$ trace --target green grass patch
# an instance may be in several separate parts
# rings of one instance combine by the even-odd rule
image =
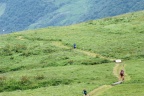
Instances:
[[[114,63],[108,58],[117,59],[123,59],[127,75],[126,79],[130,79],[129,80],[120,85],[113,87],[101,95],[104,96],[110,96],[110,94],[114,94],[114,96],[118,96],[122,94],[128,96],[132,96],[131,92],[135,92],[134,95],[140,96],[143,94],[142,89],[143,82],[144,79],[142,75],[144,74],[142,68],[143,68],[144,46],[144,33],[143,35],[144,29],[144,20],[142,19],[144,16],[143,11],[141,12],[133,13],[110,18],[101,19],[96,21],[90,21],[79,24],[69,26],[57,27],[52,27],[15,33],[0,36],[0,85],[0,96],[29,96],[33,95],[38,96],[45,96],[49,94],[51,96],[55,95],[60,96],[77,96],[82,95],[82,91],[85,87],[89,92],[100,86],[105,85],[109,85],[117,81],[117,78],[113,76],[113,71]],[[76,50],[72,48],[75,42],[77,46]],[[140,87],[140,90],[135,90],[134,87],[138,89]]]
[[[143,68],[142,69],[144,61],[143,59],[138,59],[140,60],[133,60],[124,62],[125,66],[124,64],[126,72],[129,76],[130,76],[130,80],[123,83],[123,84],[116,86],[115,86],[111,89],[105,92],[101,95],[99,96],[111,96],[112,93],[113,95],[114,96],[122,96],[120,95],[125,96],[142,96],[144,94],[143,90],[144,82],[143,84],[144,80],[143,73],[144,75]],[[129,78],[129,77],[125,76],[126,79]]]

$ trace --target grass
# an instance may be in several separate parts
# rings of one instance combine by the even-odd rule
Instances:
[[[144,94],[143,90],[144,82],[143,84],[144,80],[144,77],[142,76],[144,73],[142,70],[143,65],[144,61],[143,59],[138,59],[140,60],[135,60],[127,61],[125,62],[126,66],[126,71],[129,75],[131,78],[131,80],[126,82],[123,82],[125,83],[114,87],[108,91],[103,93],[103,94],[99,96],[111,96],[109,95],[113,94],[113,96],[137,96],[135,95],[139,96],[143,96]]]
[[[82,95],[82,91],[85,87],[89,92],[103,85],[109,85],[118,80],[113,74],[113,68],[115,63],[108,58],[121,59],[124,61],[126,72],[131,78],[129,81],[124,82],[124,84],[113,87],[107,91],[99,95],[102,96],[111,96],[111,94],[115,94],[112,96],[119,96],[122,92],[124,96],[132,96],[136,95],[140,96],[144,94],[142,90],[143,80],[142,76],[143,72],[142,67],[143,67],[144,47],[143,38],[144,26],[143,28],[144,20],[142,19],[144,16],[144,12],[143,11],[139,12],[133,13],[110,18],[101,19],[96,21],[90,21],[79,24],[69,26],[57,27],[51,27],[40,29],[27,31],[4,35],[0,35],[0,85],[0,96],[32,96],[30,95],[39,96],[45,96],[49,94],[49,96],[64,96],[62,95],[71,96],[78,96]],[[73,49],[73,45],[75,42],[77,45],[77,49]],[[134,87],[138,89],[140,87],[140,90],[135,90]],[[131,94],[135,91],[134,95]],[[98,54],[97,56],[92,54]],[[106,58],[101,58],[104,56]],[[129,92],[124,92],[127,90]]]
[[[49,90],[49,86],[53,86],[55,88],[63,86],[67,87],[67,86],[71,87],[78,86],[82,89],[75,89],[76,93],[74,94],[79,94],[80,96],[81,92],[80,91],[85,87],[90,89],[91,90],[97,86],[97,87],[101,85],[113,83],[115,80],[114,76],[110,76],[112,75],[112,69],[113,64],[105,64],[103,65],[95,65],[85,66],[80,65],[60,67],[41,68],[37,69],[30,70],[26,70],[14,72],[8,72],[2,75],[7,79],[2,82],[1,82],[3,86],[9,86],[9,87],[4,90],[7,91],[14,91],[10,89],[11,87],[13,88],[15,87],[20,88],[16,90],[24,90],[25,87],[29,87],[27,88],[36,90],[40,88],[41,89],[40,87],[48,87]],[[67,91],[71,94],[70,90],[68,88]],[[58,95],[60,93],[50,93],[52,94],[56,94]],[[99,71],[102,70],[106,70],[102,72]],[[104,78],[108,78],[104,80],[102,80],[102,79]],[[12,86],[7,85],[7,84],[11,84],[11,85]],[[80,87],[80,85],[83,86],[85,86],[84,87]],[[11,83],[15,84],[13,86]],[[102,67],[103,66],[105,67]],[[108,74],[105,74],[106,73]],[[112,80],[113,78],[113,81]]]

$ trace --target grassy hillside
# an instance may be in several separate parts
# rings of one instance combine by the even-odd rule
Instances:
[[[39,96],[65,96],[78,96],[82,95],[82,91],[85,87],[89,92],[104,85],[110,85],[118,80],[113,73],[113,69],[116,64],[112,60],[118,59],[122,59],[126,73],[126,80],[123,84],[116,86],[112,87],[107,91],[100,94],[102,96],[111,96],[112,93],[115,96],[120,96],[122,92],[122,94],[128,96],[141,96],[144,94],[143,89],[143,82],[144,78],[142,76],[144,73],[142,68],[144,62],[143,57],[144,59],[144,25],[144,11],[133,13],[110,18],[101,19],[96,21],[90,21],[79,24],[69,26],[59,27],[50,27],[36,30],[32,30],[10,34],[0,36],[0,88],[0,96],[32,96],[30,95]],[[73,45],[75,43],[77,44],[77,48],[73,50]]]
[[[9,0],[1,0],[0,3],[5,5],[1,5],[3,10],[1,12],[1,6],[0,9],[0,34],[9,33],[30,29],[42,28],[50,26],[60,26],[74,24],[90,20],[98,19],[108,17],[114,16],[130,12],[134,12],[140,10],[144,10],[144,5],[143,7],[144,0],[130,0],[132,1],[126,0],[114,0],[116,1],[111,0],[107,1],[108,0],[60,0],[62,1],[54,0],[27,0],[29,1],[23,0],[13,0],[15,1]],[[5,30],[4,32],[2,31]]]
[[[131,78],[130,79],[132,80],[125,82],[123,82],[125,83],[117,86],[114,87],[116,88],[111,88],[110,90],[105,92],[98,96],[111,96],[111,94],[114,96],[143,96],[144,94],[143,90],[144,82],[143,84],[144,80],[144,77],[142,76],[144,73],[142,70],[143,65],[144,61],[143,59],[138,59],[140,60],[131,60],[124,63],[126,67],[127,72]]]

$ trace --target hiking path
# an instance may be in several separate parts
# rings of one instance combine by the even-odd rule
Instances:
[[[99,96],[99,95],[113,87],[115,86],[109,85],[103,85],[95,89],[88,93],[90,96]],[[103,58],[107,59],[111,61],[115,61],[116,59],[109,58],[101,55],[99,54],[84,50],[78,49],[73,49],[76,51],[84,54],[91,57],[95,57],[98,56],[99,58]],[[120,70],[125,68],[126,64],[122,63],[115,63],[115,66],[113,68],[113,75],[118,79],[116,80],[120,81],[120,77],[119,74]],[[70,49],[72,48],[65,45],[60,42],[53,42],[52,44],[57,47],[68,49]],[[126,76],[125,81],[127,81],[131,79],[128,75],[128,74],[125,73],[125,78]]]

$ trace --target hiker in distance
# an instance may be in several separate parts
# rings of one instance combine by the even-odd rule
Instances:
[[[86,89],[84,89],[83,92],[84,96],[89,96],[91,95],[88,95]]]
[[[121,69],[120,74],[121,81],[124,81],[124,70],[122,70]]]
[[[74,42],[73,48],[75,49],[76,48],[76,44]]]

